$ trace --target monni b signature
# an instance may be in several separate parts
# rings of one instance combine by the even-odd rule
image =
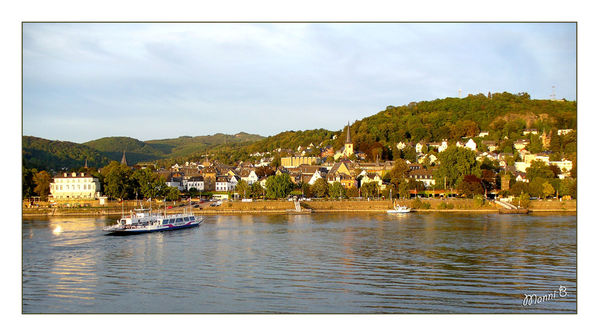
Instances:
[[[541,303],[554,300],[558,298],[563,298],[568,296],[567,288],[564,286],[560,286],[558,290],[554,290],[553,292],[540,296],[535,294],[524,294],[524,298],[522,304],[524,306],[530,306]]]

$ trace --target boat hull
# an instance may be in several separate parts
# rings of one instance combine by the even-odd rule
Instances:
[[[200,225],[201,221],[197,222],[183,225],[173,226],[168,226],[153,228],[128,229],[123,229],[105,230],[107,236],[108,235],[120,236],[125,235],[134,235],[147,233],[169,231],[178,230],[196,227]]]

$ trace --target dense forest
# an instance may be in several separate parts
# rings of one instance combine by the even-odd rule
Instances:
[[[22,152],[23,168],[35,168],[38,170],[59,171],[65,169],[84,167],[86,159],[89,166],[101,167],[109,163],[110,159],[98,150],[89,147],[85,145],[64,141],[54,141],[25,135],[22,139]]]
[[[350,128],[352,139],[356,149],[367,154],[367,158],[394,159],[405,156],[394,146],[401,141],[411,142],[428,141],[438,142],[444,139],[453,141],[478,135],[482,131],[488,131],[489,135],[484,140],[498,140],[502,151],[510,151],[514,140],[523,139],[522,130],[532,128],[548,134],[564,128],[576,129],[577,119],[577,103],[568,101],[534,100],[526,93],[513,94],[505,92],[471,95],[464,98],[448,98],[431,101],[414,102],[401,106],[388,106],[385,110],[353,123]],[[103,165],[112,160],[120,160],[125,149],[129,164],[152,161],[162,166],[202,159],[206,157],[228,163],[260,159],[250,154],[268,152],[279,148],[292,150],[312,144],[321,149],[331,144],[335,150],[341,149],[345,140],[344,129],[333,131],[318,129],[302,131],[287,131],[268,137],[243,133],[232,135],[218,134],[196,137],[184,136],[173,139],[142,141],[125,137],[108,137],[80,144],[47,140],[33,137],[23,137],[23,160],[25,168],[52,169],[81,167],[86,158],[91,166]],[[567,137],[554,137],[551,147],[552,151],[576,156],[576,138],[575,133]],[[528,137],[533,142],[539,141]]]
[[[24,168],[53,171],[76,169],[83,166],[87,158],[89,167],[103,167],[111,161],[120,161],[125,150],[128,164],[132,165],[142,162],[173,162],[184,157],[192,155],[198,157],[207,151],[222,152],[232,148],[236,148],[245,143],[252,142],[264,138],[258,135],[243,133],[232,135],[218,133],[213,135],[192,137],[184,136],[174,139],[170,139],[143,141],[127,137],[107,137],[80,144],[64,141],[55,141],[29,136],[23,136],[23,144],[22,151]]]

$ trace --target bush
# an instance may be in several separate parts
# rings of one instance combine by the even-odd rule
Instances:
[[[475,206],[479,208],[483,206],[485,201],[482,195],[475,195],[473,199],[474,203]]]
[[[429,209],[431,208],[431,204],[428,202],[424,202],[419,198],[415,198],[417,199],[412,200],[411,204],[411,208],[416,209]]]

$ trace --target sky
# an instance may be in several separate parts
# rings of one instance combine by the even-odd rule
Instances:
[[[549,99],[554,91],[557,98],[576,100],[576,24],[570,23],[184,23],[24,23],[22,32],[23,118],[23,134],[54,140],[84,142],[108,136],[127,136],[142,140],[160,139],[213,134],[246,132],[266,136],[289,130],[325,129],[340,130],[348,123],[375,114],[390,105],[398,106],[419,101],[489,92],[528,92],[533,99]]]

